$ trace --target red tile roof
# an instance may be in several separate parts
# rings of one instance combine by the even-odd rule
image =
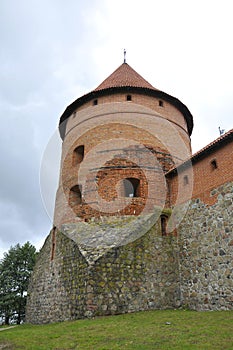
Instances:
[[[233,141],[233,129],[232,129],[227,132],[216,139],[192,155],[192,157],[186,160],[178,166],[171,169],[166,173],[166,175],[175,174],[177,170],[177,168],[184,168],[193,164],[199,160],[204,158],[204,157],[217,149],[223,145]]]
[[[94,91],[97,91],[114,87],[134,87],[147,88],[151,89],[156,90],[153,86],[140,75],[129,65],[127,63],[123,63],[122,65],[118,67],[115,71],[100,84]]]
[[[190,112],[186,106],[180,101],[176,98],[162,91],[155,88],[132,68],[125,62],[120,66],[106,79],[94,90],[78,98],[67,107],[61,116],[59,124],[59,129],[62,140],[65,136],[65,129],[67,120],[72,113],[79,107],[85,103],[89,102],[91,100],[96,99],[101,96],[105,96],[109,94],[122,93],[134,92],[158,98],[167,101],[176,107],[183,115],[187,123],[189,135],[191,135],[193,127],[193,118]]]
[[[197,158],[202,154],[209,150],[214,148],[214,147],[219,145],[223,143],[224,141],[228,140],[232,140],[233,138],[233,129],[230,130],[219,137],[204,147],[200,150],[193,154],[191,159],[193,160]]]

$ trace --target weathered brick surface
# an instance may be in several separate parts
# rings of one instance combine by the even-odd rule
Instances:
[[[154,205],[167,205],[166,180],[164,174],[172,167],[190,156],[190,141],[183,115],[173,106],[166,103],[160,108],[158,101],[152,97],[140,95],[133,95],[131,102],[126,102],[123,93],[100,98],[98,105],[94,106],[87,104],[75,113],[68,119],[66,127],[66,134],[63,144],[63,149],[60,178],[55,211],[54,222],[57,227],[66,222],[74,222],[80,219],[87,220],[94,216],[124,214],[133,214],[137,215],[144,210],[152,210]],[[116,202],[119,187],[118,182],[128,177],[140,179],[140,197],[132,199],[131,205],[123,206],[124,198],[122,198],[120,207],[115,206]],[[79,184],[82,189],[82,203],[77,205],[69,206],[70,189]],[[74,152],[80,144],[84,146],[84,157],[81,163],[74,165]],[[110,203],[105,206],[116,208],[108,212],[102,206],[98,207],[99,202],[98,195]],[[148,185],[153,190],[148,191]],[[145,209],[145,201],[148,205]]]
[[[198,198],[208,205],[213,205],[217,199],[217,193],[214,188],[217,188],[222,184],[233,181],[233,149],[232,142],[229,143],[218,148],[213,152],[211,152],[197,162],[183,170],[179,171],[178,175],[169,176],[169,182],[171,197],[171,205],[174,205],[177,201],[177,196],[179,191],[179,202],[185,201],[185,194],[192,186],[192,194],[191,198],[195,199]],[[186,175],[190,182],[187,185],[184,181]],[[217,167],[214,169],[212,162],[215,161]]]
[[[163,101],[163,105],[162,108],[159,104],[160,99],[153,97],[145,95],[135,93],[131,95],[133,100],[126,102],[127,94],[119,93],[118,94],[114,93],[114,94],[106,96],[100,97],[98,99],[98,106],[104,105],[112,103],[122,104],[123,103],[127,103],[128,105],[137,104],[135,105],[146,107],[158,113],[158,114],[180,126],[187,131],[187,127],[186,122],[181,112],[175,107],[167,101]],[[86,103],[79,107],[75,113],[77,116],[81,110],[85,109],[88,107],[93,107],[93,101],[89,101],[91,102]]]

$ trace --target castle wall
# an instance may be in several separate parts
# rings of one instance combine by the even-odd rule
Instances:
[[[158,221],[147,233],[135,240],[124,245],[111,248],[96,260],[92,257],[92,263],[84,258],[85,254],[81,254],[77,245],[72,239],[68,238],[68,230],[65,234],[57,231],[55,250],[52,255],[53,244],[52,231],[42,249],[33,274],[28,292],[27,313],[27,322],[34,323],[44,323],[75,319],[100,315],[109,315],[132,312],[142,310],[157,309],[178,307],[180,305],[177,245],[176,238],[169,236],[162,236],[160,224]],[[113,225],[112,219],[105,218],[105,225],[109,226],[108,233]],[[120,234],[122,222],[118,217],[119,233]],[[93,223],[94,231],[98,230],[98,225]],[[129,225],[129,233],[134,228]],[[81,222],[80,225],[90,225]],[[114,223],[116,231],[116,217]]]
[[[45,323],[53,321],[57,322],[71,319],[71,301],[65,287],[66,281],[61,278],[61,269],[63,265],[63,258],[61,250],[62,239],[56,238],[56,260],[51,260],[52,256],[53,242],[52,243],[53,229],[47,238],[38,256],[34,270],[30,280],[30,284],[28,290],[26,316],[27,322],[32,323]],[[66,249],[72,254],[72,244],[71,246],[67,240],[67,245]],[[82,274],[79,281],[81,290],[84,282],[81,278]]]
[[[195,310],[212,310],[233,309],[233,222],[232,218],[233,206],[233,175],[232,171],[233,165],[233,154],[232,143],[228,143],[210,152],[193,163],[193,165],[181,170],[175,175],[169,175],[169,183],[172,207],[177,206],[185,201],[185,195],[191,189],[191,200],[187,211],[177,229],[177,233],[179,238],[179,244],[180,256],[179,261],[180,267],[182,303]],[[184,179],[186,175],[188,178],[188,183]]]
[[[54,322],[94,316],[124,313],[142,310],[186,307],[196,310],[233,310],[233,226],[232,221],[233,199],[233,182],[230,181],[213,189],[210,194],[217,198],[213,205],[206,204],[199,198],[192,199],[187,212],[177,230],[177,236],[170,235],[162,236],[161,227],[159,221],[143,235],[135,240],[109,249],[98,256],[98,249],[102,249],[98,240],[102,231],[98,231],[99,223],[94,221],[90,223],[78,223],[76,229],[69,228],[62,233],[57,231],[50,234],[41,251],[30,283],[27,307],[27,322],[36,323]],[[97,242],[95,249],[89,247],[90,260],[82,244],[75,242],[72,235],[76,232],[78,236],[84,237],[88,236],[88,231],[92,230],[96,235]],[[105,229],[118,237],[124,227],[123,218],[102,218]],[[130,224],[127,229],[129,234],[135,232],[134,226]],[[105,240],[105,235],[100,236]]]
[[[231,141],[230,143],[221,146],[213,152],[211,151],[203,157],[192,164],[191,160],[187,168],[178,170],[178,174],[169,174],[168,178],[169,184],[171,205],[177,204],[178,193],[179,195],[179,204],[187,200],[186,193],[191,193],[190,198],[195,199],[199,198],[203,202],[208,205],[213,205],[217,199],[217,192],[213,191],[222,184],[233,181],[233,149]],[[184,181],[186,177],[188,180]]]
[[[198,198],[192,200],[190,204],[189,210],[178,229],[180,253],[180,257],[179,261],[181,281],[180,281],[182,300],[183,305],[195,310],[233,310],[233,223],[232,219],[233,205],[233,181],[224,184],[216,188],[212,189],[211,195],[215,196],[216,202],[212,205],[208,205]]]

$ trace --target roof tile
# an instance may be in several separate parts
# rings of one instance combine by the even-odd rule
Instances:
[[[198,156],[214,146],[221,143],[224,140],[228,138],[232,137],[233,133],[233,129],[230,130],[219,137],[207,145],[205,146],[201,149],[192,155],[192,159],[194,159],[198,157]]]
[[[123,63],[122,65],[118,67],[115,71],[100,84],[94,91],[97,91],[114,87],[123,87],[121,86],[136,87],[147,88],[151,89],[156,90],[153,86],[134,70],[131,66],[126,63]]]
[[[224,142],[232,142],[233,140],[233,129],[230,130],[219,137],[198,151],[191,156],[191,158],[187,159],[177,166],[174,167],[169,170],[166,174],[167,175],[172,174],[176,172],[178,168],[183,168],[181,167],[189,166],[203,157],[207,154],[211,154],[209,153],[217,147],[221,147],[222,144],[224,144]]]

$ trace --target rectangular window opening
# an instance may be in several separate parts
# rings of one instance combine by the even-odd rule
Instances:
[[[166,236],[167,234],[167,218],[168,220],[167,216],[163,215],[161,217],[161,230],[162,236]]]
[[[140,180],[136,178],[126,178],[123,180],[124,186],[124,193],[125,197],[129,197],[132,198],[136,197],[140,197]]]
[[[76,147],[73,152],[73,157],[72,162],[73,166],[75,166],[81,163],[84,157],[84,145],[79,145],[81,146]]]
[[[217,162],[216,159],[213,159],[211,162],[211,169],[214,170],[218,168]]]
[[[56,238],[56,227],[53,227],[52,234],[52,241],[51,256],[51,261],[55,260],[54,259],[55,254]]]
[[[69,204],[72,208],[73,207],[82,203],[82,186],[80,185],[75,185],[70,189],[69,198]]]
[[[184,185],[185,185],[189,184],[188,174],[187,176],[186,174],[183,178]]]

